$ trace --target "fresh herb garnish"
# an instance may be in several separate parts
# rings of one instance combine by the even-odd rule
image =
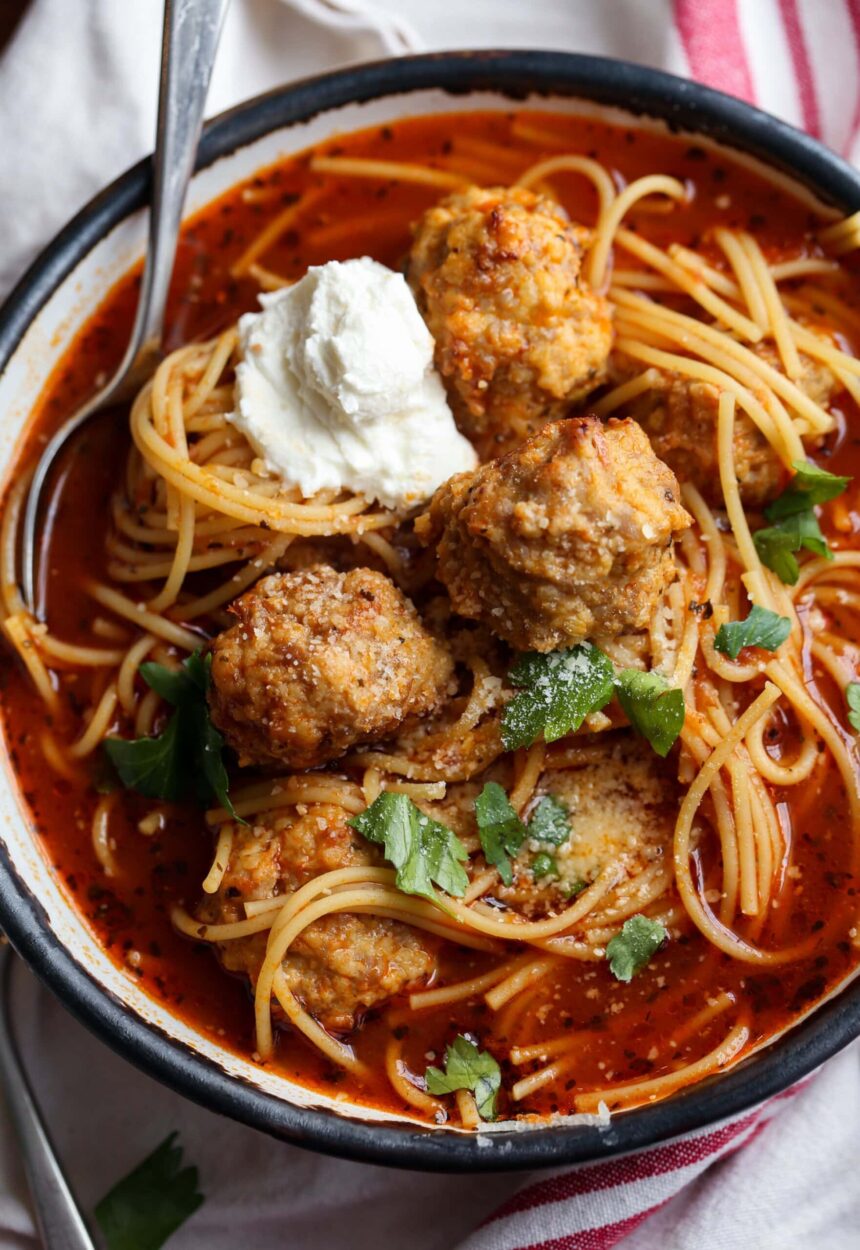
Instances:
[[[116,738],[105,739],[104,749],[126,788],[135,790],[146,797],[177,801],[185,797],[193,777],[181,746],[180,717],[174,714],[161,734],[156,737],[136,739],[132,741]]]
[[[848,707],[848,720],[850,724],[855,731],[860,732],[860,682],[850,682],[846,688],[845,694]]]
[[[535,856],[531,866],[534,878],[538,879],[550,876],[559,876],[558,870],[555,859],[546,852],[541,852]]]
[[[513,878],[510,857],[515,857],[521,846],[526,835],[526,829],[511,805],[503,788],[497,782],[486,783],[475,801],[475,811],[480,842],[487,862],[497,868],[504,885],[511,885]]]
[[[799,564],[795,554],[803,549],[832,560],[832,554],[825,540],[815,513],[810,509],[787,516],[777,524],[757,531],[753,535],[754,544],[763,564],[774,572],[785,584],[794,585],[799,578]]]
[[[587,886],[586,882],[582,880],[566,884],[562,886],[561,891],[565,900],[569,900],[582,892]]]
[[[630,982],[635,974],[643,968],[668,938],[668,932],[662,924],[641,914],[637,914],[625,921],[620,932],[607,943],[606,954],[612,973],[619,981]]]
[[[683,692],[673,687],[658,673],[627,669],[616,673],[610,658],[588,642],[567,649],[545,654],[530,652],[521,656],[509,673],[510,682],[521,689],[507,705],[502,715],[502,740],[507,750],[530,745],[542,735],[546,742],[551,742],[578,729],[587,715],[603,708],[616,692],[620,704],[634,728],[647,739],[660,755],[665,756],[679,735],[685,716]]]
[[[660,673],[626,669],[620,672],[615,680],[618,700],[634,729],[648,740],[652,747],[660,756],[665,757],[681,732],[685,718],[685,707],[683,691],[670,685]]]
[[[756,532],[753,537],[756,548],[763,563],[777,574],[784,583],[794,585],[799,577],[799,566],[795,553],[804,549],[831,560],[832,554],[822,532],[813,508],[832,499],[843,493],[851,478],[834,475],[810,462],[797,461],[792,464],[796,472],[787,489],[765,509],[765,517],[774,524]]]
[[[715,649],[735,660],[743,647],[756,646],[769,651],[775,651],[789,636],[791,629],[790,619],[755,604],[746,618],[741,621],[728,622],[722,625],[716,635],[714,642]]]
[[[158,663],[144,663],[140,670],[145,682],[176,709],[160,735],[132,740],[109,738],[103,743],[106,753],[124,786],[150,798],[179,801],[192,794],[203,805],[215,800],[237,820],[228,792],[228,779],[222,756],[224,745],[223,737],[211,722],[206,697],[211,677],[211,654],[204,657],[195,651],[176,672]]]
[[[383,846],[385,856],[396,868],[396,886],[405,893],[421,896],[433,901],[438,901],[433,888],[434,883],[451,896],[461,897],[468,887],[469,879],[462,865],[468,858],[468,852],[452,830],[427,816],[405,794],[383,791],[366,810],[350,818],[348,823],[370,841]]]
[[[203,1203],[204,1197],[198,1190],[198,1173],[195,1167],[182,1167],[182,1148],[174,1143],[178,1134],[172,1133],[136,1168],[113,1187],[95,1208],[95,1216],[109,1250],[158,1250],[168,1239]]]
[[[539,842],[555,846],[563,845],[570,838],[571,829],[568,809],[558,798],[550,794],[541,798],[534,810],[528,825],[529,837]]]
[[[808,461],[795,461],[792,466],[796,471],[789,485],[765,510],[766,517],[772,521],[777,521],[829,501],[843,493],[851,480],[848,476],[835,475]]]
[[[579,728],[586,716],[604,707],[613,695],[613,666],[608,657],[590,643],[582,643],[567,649],[546,653],[529,652],[520,656],[508,675],[511,683],[520,689],[504,710],[502,718],[502,741],[507,750],[531,745],[541,736],[549,743]]]
[[[479,1051],[476,1045],[466,1036],[458,1035],[446,1049],[443,1069],[431,1066],[426,1070],[425,1079],[428,1092],[437,1096],[466,1089],[474,1094],[478,1112],[482,1119],[489,1121],[496,1119],[496,1098],[501,1085],[501,1072],[498,1064],[489,1052]]]

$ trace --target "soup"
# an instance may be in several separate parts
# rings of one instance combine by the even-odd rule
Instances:
[[[40,561],[44,624],[28,615],[15,587],[13,534],[30,464],[49,434],[119,361],[132,323],[139,273],[114,286],[46,383],[6,498],[4,731],[44,852],[107,952],[152,995],[216,1042],[316,1090],[437,1125],[623,1111],[666,1096],[747,1056],[815,1007],[856,970],[857,777],[856,773],[858,554],[855,219],[840,220],[791,187],[688,138],[527,110],[419,118],[331,139],[236,186],[185,224],[173,280],[164,361],[132,405],[97,417],[69,446],[50,489]]]

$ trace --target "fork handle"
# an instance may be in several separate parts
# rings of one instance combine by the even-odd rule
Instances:
[[[136,318],[127,355],[127,364],[159,347],[186,193],[196,157],[207,93],[219,38],[229,0],[165,0],[156,142],[152,176],[152,195],[146,256]]]
[[[0,995],[4,1009],[0,1011],[0,1079],[19,1147],[40,1236],[45,1250],[96,1250],[53,1149],[40,1113],[35,1103],[10,1030],[8,1005],[13,957],[10,952],[0,952]]]

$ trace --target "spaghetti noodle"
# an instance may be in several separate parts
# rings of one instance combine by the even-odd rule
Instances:
[[[755,536],[763,518],[743,501],[736,456],[739,420],[747,418],[786,475],[828,441],[837,446],[840,414],[803,385],[809,359],[827,376],[828,394],[859,398],[860,364],[851,352],[860,317],[850,300],[852,272],[843,258],[858,244],[855,217],[798,235],[794,252],[773,250],[753,230],[717,218],[694,233],[672,223],[700,209],[692,180],[638,167],[621,173],[622,141],[604,158],[563,150],[571,132],[556,119],[521,113],[508,120],[508,148],[489,119],[443,155],[413,159],[395,141],[389,158],[366,141],[314,152],[282,196],[247,187],[246,210],[269,218],[237,247],[228,266],[231,282],[271,292],[295,280],[308,260],[374,233],[373,216],[345,213],[341,205],[394,186],[398,192],[381,217],[396,232],[435,200],[492,176],[556,199],[592,229],[583,271],[591,288],[607,292],[615,332],[614,353],[631,367],[588,401],[588,409],[606,418],[661,393],[667,377],[715,391],[716,498],[691,480],[680,484],[693,525],[674,549],[675,576],[639,641],[652,669],[683,695],[686,719],[673,759],[682,789],[666,845],[639,857],[617,848],[568,900],[531,915],[506,899],[472,825],[458,826],[469,859],[470,883],[463,897],[406,895],[390,867],[359,865],[321,872],[287,892],[249,898],[233,920],[204,920],[179,898],[169,908],[177,932],[225,951],[255,942],[254,1051],[262,1062],[277,1062],[281,1024],[362,1089],[372,1087],[374,1060],[361,1038],[324,1028],[287,976],[291,959],[308,959],[307,936],[343,916],[365,916],[403,926],[445,951],[435,983],[414,987],[378,1018],[387,1028],[378,1063],[398,1107],[436,1124],[453,1115],[467,1129],[479,1124],[476,1100],[462,1089],[453,1104],[427,1091],[421,1058],[431,1024],[441,1037],[450,1018],[498,1043],[519,1071],[510,1091],[511,1109],[624,1109],[655,1100],[734,1062],[776,1030],[756,1027],[738,981],[712,981],[718,953],[747,973],[801,965],[850,927],[844,909],[834,908],[811,931],[789,916],[799,897],[798,822],[807,795],[821,795],[844,816],[849,849],[834,872],[854,874],[860,864],[860,806],[855,745],[843,715],[842,689],[857,677],[858,649],[840,640],[840,620],[859,628],[860,554],[851,548],[851,519],[833,557],[803,555],[796,584],[787,586],[762,560]],[[424,606],[439,592],[411,539],[411,519],[344,491],[304,498],[270,473],[231,420],[238,339],[231,326],[169,353],[131,406],[129,446],[112,492],[104,550],[78,588],[98,617],[85,639],[31,619],[16,590],[15,535],[27,478],[8,492],[1,542],[4,630],[51,722],[33,749],[64,785],[89,786],[100,744],[120,726],[144,737],[165,722],[166,705],[141,676],[152,661],[172,671],[229,623],[228,605],[267,573],[340,558],[378,568]],[[629,732],[613,707],[595,715],[579,735],[507,752],[501,726],[510,691],[482,634],[457,633],[458,687],[433,723],[410,738],[357,749],[327,767],[233,784],[230,810],[220,804],[205,815],[215,854],[198,884],[207,897],[221,899],[247,839],[330,807],[356,817],[386,793],[402,795],[441,824],[472,810],[478,781],[501,781],[514,813],[526,823],[562,773],[601,767],[607,746]],[[689,1004],[676,994],[674,1027],[635,1077],[615,1047],[614,1074],[588,1059],[593,1038],[586,1020],[573,1027],[572,985],[580,1007],[605,971],[608,947],[637,915],[662,926],[671,939],[652,977],[685,970]],[[754,650],[732,659],[718,645],[719,626],[744,618],[753,606],[787,619],[789,633],[772,658]],[[91,804],[92,851],[106,879],[123,878],[122,801],[114,792]],[[137,805],[136,823],[161,830],[165,812]],[[633,1014],[636,982],[618,1012]]]

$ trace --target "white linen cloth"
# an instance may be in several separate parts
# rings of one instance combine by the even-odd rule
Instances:
[[[849,1048],[794,1094],[734,1123],[630,1159],[556,1174],[443,1177],[333,1161],[279,1143],[193,1106],[129,1067],[75,1023],[22,967],[16,979],[17,1024],[35,1087],[82,1206],[88,1214],[102,1194],[174,1128],[199,1171],[207,1202],[169,1243],[176,1250],[273,1250],[284,1245],[303,1250],[449,1250],[605,1250],[618,1244],[629,1250],[805,1250],[816,1239],[829,1250],[860,1248],[860,1047]],[[282,82],[351,61],[419,48],[524,46],[606,53],[687,74],[756,102],[856,157],[860,112],[860,0],[529,0],[291,0],[233,0],[213,79],[208,114]],[[4,295],[41,247],[95,191],[152,148],[161,0],[33,0],[0,61],[0,205],[0,296]],[[0,1250],[33,1250],[37,1243],[14,1142],[0,1110]]]

